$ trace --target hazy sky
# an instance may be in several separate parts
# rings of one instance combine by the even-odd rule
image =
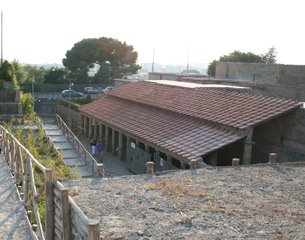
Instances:
[[[275,46],[278,51],[278,62],[286,64],[305,64],[305,2],[301,0],[189,0],[54,0],[0,0],[0,9],[3,13],[4,21],[3,34],[3,54],[5,59],[11,60],[15,59],[23,63],[61,63],[67,50],[71,49],[75,43],[85,38],[112,37],[132,45],[139,54],[138,62],[152,62],[153,48],[155,48],[155,61],[164,64],[186,64],[189,49],[189,63],[207,63],[235,50],[250,51],[259,54],[267,52],[270,47]]]

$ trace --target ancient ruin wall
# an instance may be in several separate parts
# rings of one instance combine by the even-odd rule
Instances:
[[[216,78],[238,79],[249,80],[279,80],[280,78],[280,71],[281,65],[275,64],[270,64],[250,63],[252,64],[246,63],[237,63],[221,62],[217,62],[216,67]]]
[[[243,63],[217,62],[216,67],[216,78],[234,79],[245,80],[270,80],[275,81],[281,84],[294,85],[305,84],[305,65],[291,65],[273,64],[251,63]]]
[[[270,151],[277,153],[279,162],[300,161],[305,161],[305,141],[304,137],[305,133],[305,109],[303,108],[285,115],[281,117],[261,125],[254,128],[253,140],[255,143],[253,148],[252,163],[262,162],[263,161],[267,162]]]

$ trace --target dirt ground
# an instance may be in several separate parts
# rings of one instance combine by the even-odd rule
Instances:
[[[147,175],[127,176],[99,179],[69,180],[63,184],[71,189],[70,193],[75,201],[89,218],[100,219],[100,229],[101,239],[140,239],[144,240],[165,239],[273,239],[282,240],[305,239],[305,163],[301,164],[261,165],[246,167],[234,167],[210,168],[172,172],[160,175]]]

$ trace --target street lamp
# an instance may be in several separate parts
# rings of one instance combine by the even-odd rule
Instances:
[[[33,104],[33,110],[35,110],[35,102],[34,89],[34,85],[35,81],[36,80],[32,79],[32,90]]]

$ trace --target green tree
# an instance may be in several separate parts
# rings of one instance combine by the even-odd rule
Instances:
[[[16,59],[12,61],[12,63],[14,70],[16,78],[17,81],[19,85],[23,85],[26,81],[28,76],[27,77],[27,73],[21,63],[19,63]]]
[[[21,91],[20,98],[20,99],[23,111],[23,114],[28,115],[34,114],[34,99],[31,94],[27,93],[22,93]]]
[[[88,72],[91,69],[95,66],[99,66],[97,72],[92,79],[97,82],[104,82],[116,78],[121,78],[127,75],[131,75],[137,72],[141,67],[136,64],[138,56],[137,52],[134,50],[133,46],[127,45],[125,41],[123,43],[116,39],[103,37],[96,39],[97,38],[85,39],[75,44],[72,49],[67,51],[66,56],[63,60],[63,64],[67,69],[71,71],[74,76],[76,81],[89,81]]]
[[[17,83],[15,74],[13,65],[6,60],[5,60],[0,67],[0,79],[5,80],[7,82],[11,82],[13,86],[13,88],[15,88],[19,85]]]
[[[273,46],[267,50],[269,51],[264,55],[262,56],[264,63],[269,64],[275,64],[277,61],[276,57],[277,55],[277,51],[275,47]]]
[[[56,84],[61,83],[65,83],[64,77],[67,73],[66,69],[64,68],[52,68],[48,70],[47,71],[45,77],[45,83],[51,83]]]
[[[269,49],[269,50],[266,54],[262,55],[258,55],[251,52],[247,52],[235,51],[227,55],[221,56],[218,61],[221,62],[232,62],[253,63],[275,63],[276,61],[276,55],[275,48],[273,47]],[[215,76],[216,70],[216,59],[209,64],[207,73],[211,76]]]

